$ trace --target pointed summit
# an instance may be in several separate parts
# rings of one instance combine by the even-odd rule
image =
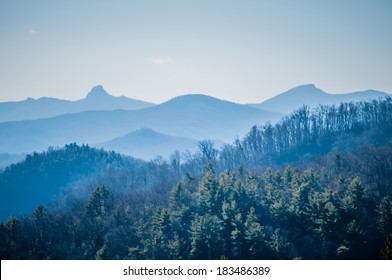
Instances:
[[[146,102],[139,100],[133,99],[123,96],[114,96],[110,94],[106,91],[102,85],[98,85],[93,87],[87,95],[85,99],[79,100],[82,107],[79,111],[92,110],[119,110],[117,109],[126,110],[132,110],[141,109],[152,106],[154,104]]]
[[[106,92],[102,85],[98,85],[94,87],[93,87],[89,93],[87,94],[86,99],[101,99],[105,98],[112,97],[108,92]]]

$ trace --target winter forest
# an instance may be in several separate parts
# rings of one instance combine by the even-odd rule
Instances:
[[[16,193],[23,193],[25,198],[18,206],[28,214],[13,215],[0,225],[0,259],[269,259],[392,259],[392,98],[378,100],[327,106],[321,105],[314,109],[304,106],[277,122],[252,127],[244,137],[218,148],[209,140],[199,142],[197,152],[174,152],[168,161],[162,158],[146,161],[74,143],[59,148],[53,147],[44,152],[30,154],[22,161],[0,170],[1,197],[11,196]],[[53,198],[50,203],[34,205],[35,197]]]

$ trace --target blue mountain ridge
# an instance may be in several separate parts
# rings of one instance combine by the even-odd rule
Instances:
[[[4,102],[0,103],[0,122],[30,120],[53,117],[58,116],[63,114],[76,113],[93,110],[114,110],[118,109],[129,110],[136,110],[146,108],[156,104],[129,98],[124,96],[116,97],[108,94],[102,86],[98,84],[98,86],[93,87],[84,99],[73,101],[44,97],[37,99],[29,98],[23,101],[9,102]]]
[[[259,104],[249,104],[257,108],[287,114],[304,105],[307,105],[313,109],[319,105],[329,105],[338,104],[342,102],[354,102],[363,101],[385,97],[391,95],[384,92],[373,90],[368,90],[342,94],[334,94],[328,93],[318,88],[313,84],[309,84],[296,87],[273,97]]]

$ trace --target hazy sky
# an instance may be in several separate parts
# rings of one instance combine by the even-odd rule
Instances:
[[[83,98],[93,86],[100,84],[112,95],[121,95],[159,103],[178,95],[190,93],[201,93],[240,103],[260,102],[298,85],[311,83],[328,92],[339,93],[363,90],[371,88],[392,93],[392,1],[368,0],[304,1],[220,0],[170,1],[126,0],[122,1],[42,0],[0,0],[0,101],[11,101],[44,96],[74,100]]]

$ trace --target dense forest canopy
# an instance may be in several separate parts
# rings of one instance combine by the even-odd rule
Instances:
[[[228,259],[373,259],[392,258],[392,98],[387,98],[374,101],[325,106],[312,110],[305,106],[275,124],[256,125],[242,138],[217,150],[211,141],[200,141],[198,153],[184,153],[174,152],[168,161],[158,158],[148,163],[114,153],[74,144],[27,156],[25,161],[8,167],[0,173],[1,192],[26,196],[43,195],[58,195],[54,203],[37,205],[31,215],[14,215],[0,225],[0,259]]]

